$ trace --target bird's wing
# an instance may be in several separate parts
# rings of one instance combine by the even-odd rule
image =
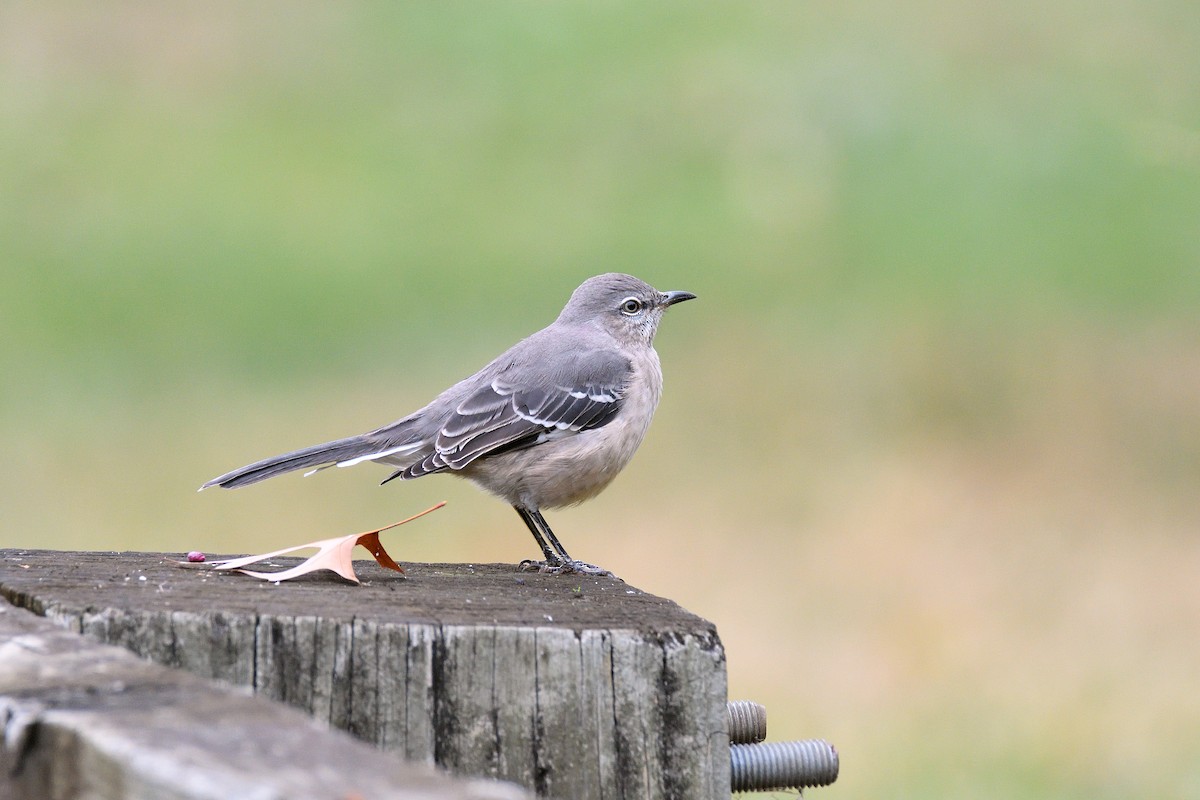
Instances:
[[[393,478],[409,479],[449,469],[461,469],[482,456],[535,445],[552,438],[603,426],[612,420],[619,410],[632,366],[627,358],[617,353],[598,352],[575,360],[567,369],[541,370],[537,378],[502,373],[466,396],[446,420],[437,435],[433,452],[414,464],[394,474]]]

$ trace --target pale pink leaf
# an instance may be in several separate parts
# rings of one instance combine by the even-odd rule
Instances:
[[[212,568],[218,570],[233,570],[260,579],[275,582],[288,580],[323,569],[327,569],[352,582],[359,583],[353,565],[353,551],[355,546],[360,544],[368,549],[381,566],[403,573],[403,569],[387,553],[378,537],[381,532],[409,522],[440,508],[445,505],[444,501],[406,519],[372,531],[341,537],[319,540],[263,554],[208,562]],[[248,565],[298,551],[314,548],[319,551],[294,568],[273,572],[263,572],[244,569]]]

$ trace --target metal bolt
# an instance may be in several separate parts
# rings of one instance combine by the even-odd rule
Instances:
[[[764,706],[756,702],[744,701],[731,701],[727,703],[730,743],[754,743],[763,741],[766,737],[767,730],[766,723],[766,710]]]
[[[839,768],[838,753],[832,745],[822,739],[752,744],[731,744],[731,787],[733,792],[775,791],[829,785],[836,780]]]

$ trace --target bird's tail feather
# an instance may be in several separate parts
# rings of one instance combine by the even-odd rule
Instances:
[[[364,434],[323,443],[259,461],[232,471],[211,480],[200,486],[201,490],[214,486],[233,488],[250,484],[288,472],[300,469],[329,465],[355,459],[366,460],[374,454],[383,455],[380,441]]]

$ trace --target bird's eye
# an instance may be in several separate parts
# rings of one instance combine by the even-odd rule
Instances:
[[[638,299],[634,297],[629,297],[623,301],[620,307],[621,311],[625,314],[630,315],[636,314],[642,310],[643,306],[642,302]]]

